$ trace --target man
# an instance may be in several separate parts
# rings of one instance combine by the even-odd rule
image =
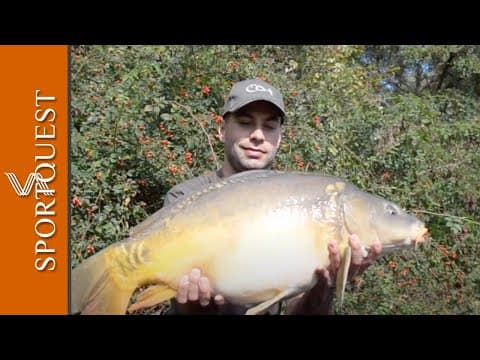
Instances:
[[[211,172],[180,184],[171,189],[166,196],[165,205],[175,202],[209,184],[243,171],[258,169],[270,169],[281,141],[281,127],[286,118],[286,114],[282,95],[276,88],[264,81],[252,79],[236,83],[232,88],[222,112],[223,120],[219,129],[220,140],[224,143],[224,162],[222,167],[215,172]],[[203,277],[199,269],[192,269],[191,273],[183,276],[180,281],[176,301],[172,301],[172,312],[183,314],[221,313],[228,314],[245,314],[245,308],[227,303],[221,294],[213,294],[208,278]],[[338,245],[332,242],[329,246],[331,265],[326,269],[317,269],[319,281],[313,289],[288,301],[286,305],[287,314],[328,314],[334,291],[335,276],[340,264]],[[361,272],[377,258],[381,250],[381,243],[376,243],[367,257],[363,259],[360,242],[357,236],[351,236],[350,243],[352,250],[352,263],[349,275],[350,279]],[[277,305],[270,308],[269,313],[279,313],[281,307]]]

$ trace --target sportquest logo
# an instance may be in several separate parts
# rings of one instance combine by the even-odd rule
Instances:
[[[53,246],[56,238],[56,208],[55,190],[51,186],[56,177],[56,166],[55,162],[56,150],[56,127],[55,122],[57,114],[55,108],[51,105],[55,103],[56,98],[52,96],[42,96],[42,90],[35,90],[35,105],[36,109],[34,113],[35,123],[33,130],[36,152],[34,156],[35,168],[29,173],[23,185],[14,172],[5,172],[6,177],[16,194],[21,198],[25,198],[33,192],[36,201],[33,205],[34,222],[33,229],[36,239],[34,246],[35,255],[34,266],[37,271],[56,270],[56,250]]]
[[[69,313],[70,275],[71,264],[69,241],[69,217],[71,204],[68,200],[69,194],[69,117],[71,67],[77,48],[66,45],[38,45],[0,45],[0,99],[2,134],[0,145],[0,195],[2,202],[0,213],[0,222],[2,230],[2,259],[0,263],[1,290],[4,295],[0,299],[0,310],[2,314],[33,315],[65,315]]]

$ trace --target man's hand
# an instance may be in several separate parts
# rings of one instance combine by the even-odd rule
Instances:
[[[201,275],[201,270],[194,268],[189,274],[183,276],[180,280],[176,297],[179,312],[183,314],[192,314],[215,313],[218,308],[226,303],[224,297],[219,294],[213,295],[212,289],[208,278]],[[210,304],[213,296],[214,304]]]
[[[287,312],[291,314],[329,314],[332,300],[335,293],[336,276],[340,266],[340,254],[337,241],[332,241],[328,245],[330,264],[327,268],[320,268],[316,270],[318,281],[316,285],[299,299],[297,298],[291,301],[287,308]],[[382,249],[382,244],[378,241],[373,244],[367,256],[364,258],[362,252],[362,247],[361,242],[357,235],[351,235],[349,238],[349,244],[351,248],[351,263],[347,280],[349,281],[354,277],[359,275],[379,257]]]
[[[382,250],[382,245],[380,241],[377,241],[373,243],[366,257],[364,259],[362,252],[362,245],[360,240],[357,235],[354,234],[349,237],[349,243],[352,249],[350,269],[349,270],[348,281],[352,280],[356,276],[361,274],[371,265],[375,262],[380,255]]]

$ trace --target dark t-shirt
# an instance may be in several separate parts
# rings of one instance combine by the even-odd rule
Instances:
[[[179,201],[184,197],[197,192],[205,187],[222,180],[223,175],[220,169],[216,171],[210,171],[204,174],[179,184],[170,189],[166,195],[164,202],[164,206],[170,205]],[[247,308],[230,304],[228,304],[223,307],[222,313],[240,315],[246,312]],[[269,309],[268,314],[279,314],[280,308],[280,304],[275,304]],[[177,306],[176,301],[172,300],[172,308],[169,314],[173,314],[177,313]]]

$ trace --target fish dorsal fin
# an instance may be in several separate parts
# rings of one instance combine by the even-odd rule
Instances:
[[[130,230],[129,238],[140,238],[144,237],[150,233],[156,231],[160,228],[166,226],[171,220],[175,216],[183,211],[183,209],[189,206],[198,199],[212,192],[229,185],[237,183],[254,182],[258,181],[258,180],[282,174],[283,172],[271,170],[250,170],[248,171],[244,171],[219,181],[203,185],[195,192],[187,196],[185,196],[180,200],[163,207],[145,219]]]
[[[174,214],[178,212],[199,198],[211,192],[224,187],[228,185],[228,184],[241,183],[249,181],[254,181],[260,178],[266,178],[270,176],[278,175],[278,172],[271,170],[251,170],[242,172],[212,183],[206,184],[201,187],[195,192],[185,197],[179,201],[174,203],[167,206],[171,209],[170,212]]]
[[[249,182],[254,182],[259,179],[266,178],[277,175],[281,174],[280,172],[272,170],[251,170],[247,171],[244,171],[233,175],[229,177],[216,182],[205,185],[197,190],[198,191],[191,194],[185,197],[181,200],[168,206],[170,208],[169,215],[170,217],[181,211],[184,208],[188,206],[199,198],[211,192],[222,188],[230,184]]]
[[[347,244],[342,256],[341,259],[340,267],[337,273],[336,284],[336,296],[341,307],[342,303],[343,305],[344,294],[348,276],[351,260],[351,247]]]

